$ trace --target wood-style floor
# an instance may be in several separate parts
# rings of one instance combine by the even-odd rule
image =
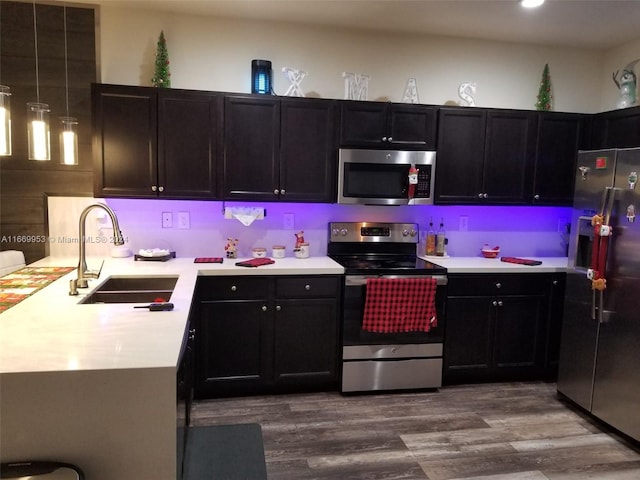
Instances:
[[[191,421],[195,425],[258,423],[262,426],[268,475],[270,480],[352,480],[407,479],[452,480],[640,480],[640,450],[601,428],[586,416],[557,399],[555,384],[535,382],[454,386],[427,393],[403,393],[344,396],[336,392],[218,399],[195,401]]]

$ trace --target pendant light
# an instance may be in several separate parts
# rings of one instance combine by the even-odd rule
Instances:
[[[28,135],[28,148],[30,160],[45,161],[49,161],[51,158],[50,152],[49,105],[40,102],[38,60],[37,26],[36,15],[36,5],[34,0],[33,5],[34,29],[35,59],[36,86],[37,100],[38,101],[27,103]]]
[[[66,1],[63,5],[64,29],[64,42],[65,74],[66,116],[60,118],[62,124],[62,128],[60,134],[60,162],[64,165],[78,165],[78,144],[77,135],[75,128],[78,123],[76,117],[69,117],[68,70],[67,30],[66,7]]]
[[[11,122],[10,99],[11,94],[9,87],[1,84],[0,81],[0,156],[10,156],[12,152],[11,137]],[[0,74],[1,72],[1,30],[0,32]],[[1,27],[1,8],[0,6],[0,29]]]

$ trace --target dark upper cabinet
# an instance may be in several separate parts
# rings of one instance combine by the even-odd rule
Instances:
[[[460,204],[477,203],[483,188],[482,180],[483,176],[485,134],[486,126],[486,116],[485,111],[471,108],[457,109],[444,108],[439,110],[438,131],[438,141],[435,186],[435,202],[443,204]]]
[[[223,195],[225,199],[236,200],[287,201],[294,202],[331,202],[335,199],[336,165],[335,101],[318,99],[302,99],[249,96],[227,96],[225,100],[224,169]]]
[[[532,195],[531,202],[535,205],[546,205],[571,206],[573,198],[573,190],[575,178],[575,164],[578,150],[583,147],[585,124],[585,116],[577,114],[545,112],[539,113]]]
[[[591,149],[640,147],[640,106],[629,108],[606,112],[594,115],[592,128],[591,145]]]
[[[94,168],[94,195],[99,196],[130,197],[135,198],[153,197],[176,198],[217,198],[217,176],[216,167],[220,138],[220,97],[206,92],[191,92],[176,90],[162,90],[151,88],[93,84],[92,89]]]
[[[224,122],[223,199],[229,199],[270,201],[279,198],[279,169],[280,101],[275,97],[239,96],[225,96]]]
[[[513,205],[528,204],[530,196],[532,172],[536,137],[536,112],[523,111],[458,108],[446,109],[440,109],[436,177],[436,189],[435,202],[441,204],[508,204]]]
[[[337,102],[332,100],[283,98],[280,105],[281,118],[280,157],[280,172],[279,183],[281,199],[291,202],[321,202],[328,203],[335,202],[336,196],[337,166],[336,162],[337,154]]]
[[[435,150],[437,113],[437,107],[413,104],[400,104],[387,102],[341,101],[341,108],[340,145],[346,147],[379,148],[397,148]]]
[[[531,202],[536,135],[537,115],[534,111],[501,110],[466,108],[441,108],[438,125],[438,153],[436,171],[436,190],[435,201],[439,204],[525,205]]]

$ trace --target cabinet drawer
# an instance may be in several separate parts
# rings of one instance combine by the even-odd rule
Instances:
[[[449,275],[447,290],[449,296],[479,296],[502,295],[536,295],[546,293],[549,282],[549,275],[545,274],[473,274],[469,275]]]
[[[339,277],[329,276],[318,276],[314,277],[306,276],[288,276],[286,277],[276,278],[276,297],[281,298],[333,297],[337,296],[339,292]]]
[[[200,277],[198,285],[198,300],[256,299],[268,298],[269,294],[269,277],[230,277],[226,276],[224,277]]]

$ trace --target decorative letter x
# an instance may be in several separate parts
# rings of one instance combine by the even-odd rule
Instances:
[[[300,88],[300,84],[307,74],[307,72],[297,69],[287,67],[283,67],[282,71],[287,77],[291,84],[290,85],[284,95],[284,96],[305,97],[302,91]]]

